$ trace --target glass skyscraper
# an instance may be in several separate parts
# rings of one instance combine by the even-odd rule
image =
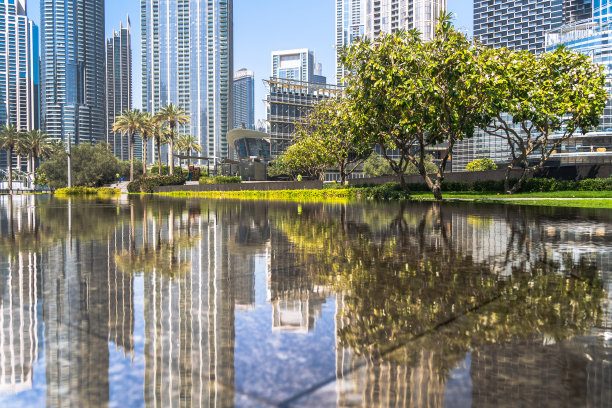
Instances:
[[[106,141],[105,17],[103,0],[41,0],[41,37],[42,41],[41,78],[41,119],[43,131],[53,138],[66,141],[69,134],[73,144]]]
[[[365,32],[365,0],[336,0],[336,58],[337,62],[336,67],[336,80],[338,85],[342,85],[342,80],[346,75],[346,71],[340,62],[340,53],[344,46],[348,46],[356,40],[364,36]]]
[[[233,92],[233,128],[244,128],[252,130],[255,130],[254,95],[254,90],[255,84],[254,77],[254,73],[245,69],[242,69],[234,73]]]
[[[322,70],[321,65],[317,63],[314,52],[306,48],[300,49],[276,51],[272,51],[272,78],[295,80],[309,83],[326,84],[326,79],[322,74]]]
[[[127,110],[132,109],[133,98],[132,93],[132,61],[131,38],[131,23],[128,15],[126,27],[121,24],[120,30],[113,33],[113,37],[107,40],[106,47],[107,100],[107,141],[110,145],[113,153],[122,160],[129,160],[130,144],[129,136],[113,132],[113,126],[117,118]],[[142,143],[139,138],[134,145],[136,158],[142,158]]]
[[[445,0],[363,0],[366,4],[366,16],[365,33],[372,40],[382,33],[388,34],[403,30],[417,29],[421,33],[421,38],[427,41],[432,39],[434,35],[436,22],[441,12],[446,10],[447,5]]]
[[[492,47],[505,47],[526,50],[537,53],[544,51],[544,39],[546,31],[556,28],[561,25],[563,20],[564,0],[537,0],[527,1],[505,0],[474,0],[474,37],[483,44]]]
[[[141,0],[143,109],[154,114],[167,104],[172,103],[185,109],[191,118],[190,126],[179,130],[180,133],[190,133],[198,139],[203,149],[202,155],[218,159],[228,157],[227,131],[232,127],[232,116],[231,97],[233,78],[233,0]]]
[[[38,28],[26,15],[26,0],[0,0],[0,31],[3,35],[0,44],[0,124],[13,124],[20,130],[26,131],[39,128],[39,71]],[[7,165],[7,157],[3,152],[0,156],[0,168],[6,169]],[[13,157],[13,166],[17,158]]]

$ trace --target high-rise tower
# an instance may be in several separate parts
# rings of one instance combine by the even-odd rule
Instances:
[[[92,143],[106,140],[106,91],[105,68],[105,17],[103,0],[41,0],[41,35],[42,43],[41,74],[41,119],[43,130],[52,138],[66,141],[69,134],[74,144],[87,142]]]
[[[26,0],[11,1],[7,0],[0,0],[0,31],[2,35],[2,41],[0,41],[0,86],[0,124],[13,124],[20,130],[25,131],[39,128],[39,75],[38,28],[26,15]],[[7,168],[7,159],[5,154],[0,154],[0,168]]]
[[[239,128],[244,127],[247,129],[255,130],[254,99],[254,73],[245,69],[242,69],[234,73],[233,92],[233,113],[234,117],[233,122],[233,128]]]
[[[182,133],[190,133],[197,138],[203,148],[202,155],[218,159],[229,156],[226,135],[232,124],[232,113],[231,100],[233,68],[233,0],[141,0],[142,39],[143,109],[154,114],[167,104],[172,103],[183,108],[191,118],[190,126],[178,131]]]
[[[131,23],[128,15],[126,27],[121,24],[119,31],[115,31],[112,38],[107,39],[106,48],[107,102],[107,143],[111,145],[111,150],[116,156],[122,160],[129,160],[129,145],[130,141],[128,135],[123,135],[113,132],[113,125],[117,118],[123,114],[126,110],[131,110],[133,101],[132,96],[132,61],[131,38]],[[135,157],[140,158],[142,157],[141,141],[135,144]]]
[[[346,71],[340,62],[340,54],[343,47],[348,46],[356,40],[364,36],[365,32],[365,16],[366,2],[363,0],[336,0],[336,58],[337,62],[336,67],[336,76],[337,84],[341,85],[342,80],[346,75]]]
[[[376,37],[381,33],[389,34],[402,30],[406,30],[417,29],[420,33],[423,40],[427,41],[433,38],[435,30],[436,22],[441,12],[446,10],[446,0],[363,0],[367,2],[366,9],[366,17],[365,32],[368,37],[372,39]]]

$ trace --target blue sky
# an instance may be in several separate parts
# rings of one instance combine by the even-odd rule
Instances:
[[[234,59],[235,69],[246,68],[255,72],[256,86],[255,103],[257,119],[265,119],[265,106],[263,102],[266,92],[262,80],[270,75],[270,53],[275,50],[302,48],[310,48],[316,52],[317,59],[323,66],[323,72],[328,78],[328,82],[334,83],[335,59],[334,45],[335,41],[335,0],[234,0]],[[141,104],[140,15],[140,0],[106,0],[106,32],[109,37],[122,21],[125,25],[129,13],[132,26],[133,67],[134,79],[134,95],[135,107],[139,108]],[[447,0],[448,10],[456,15],[456,26],[468,28],[471,34],[473,7],[473,0]],[[40,5],[39,0],[28,0],[28,14],[35,22],[39,23]]]

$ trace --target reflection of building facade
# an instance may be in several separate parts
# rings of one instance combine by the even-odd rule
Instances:
[[[7,263],[7,268],[0,281],[0,394],[11,394],[21,392],[32,388],[33,374],[33,365],[38,356],[38,316],[37,312],[38,294],[38,285],[37,278],[40,259],[37,254],[27,252],[18,252],[14,258],[2,261]]]

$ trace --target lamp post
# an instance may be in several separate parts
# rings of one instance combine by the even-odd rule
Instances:
[[[67,154],[67,174],[68,188],[72,188],[72,184],[71,163],[71,136],[69,131],[67,134],[68,143]]]

